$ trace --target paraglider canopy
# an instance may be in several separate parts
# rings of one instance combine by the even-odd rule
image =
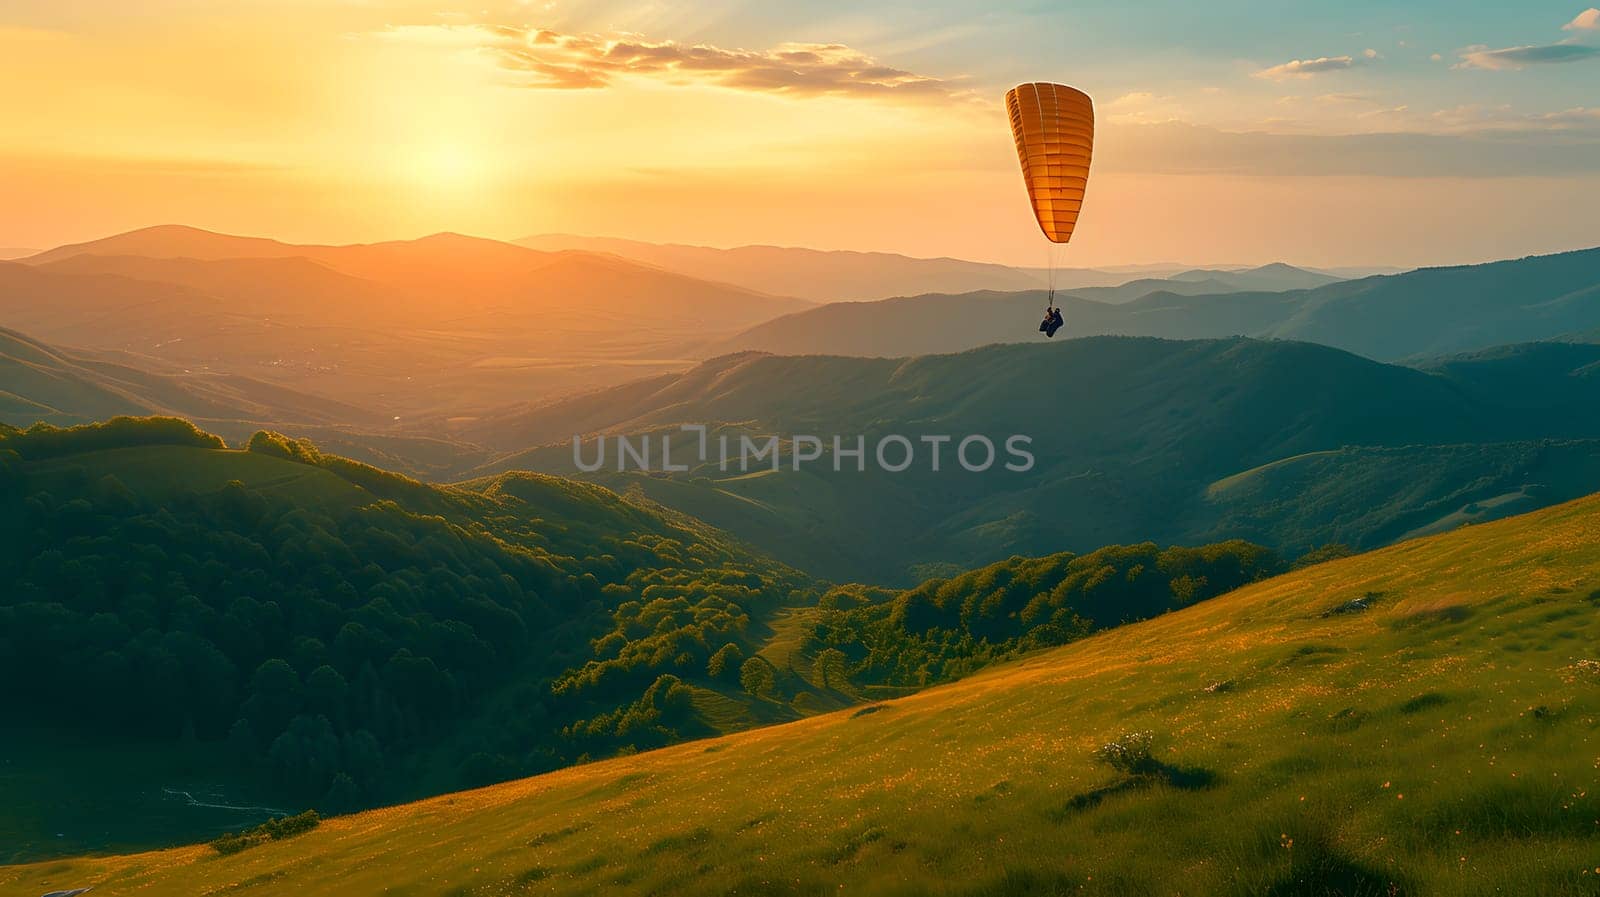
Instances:
[[[1087,94],[1068,86],[1044,82],[1022,84],[1007,92],[1006,104],[1024,178],[1038,224],[1050,242],[1064,244],[1070,240],[1082,207],[1092,154],[1094,123],[1092,100]]]

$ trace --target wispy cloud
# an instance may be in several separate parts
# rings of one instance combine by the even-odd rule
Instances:
[[[1307,59],[1296,59],[1254,72],[1252,76],[1261,79],[1277,81],[1296,79],[1308,79],[1322,73],[1351,69],[1363,64],[1367,60],[1376,58],[1376,51],[1368,51],[1371,55],[1364,55],[1361,60],[1348,55]]]
[[[1429,123],[1437,129],[1447,132],[1488,135],[1549,133],[1553,132],[1588,137],[1600,142],[1600,107],[1574,107],[1558,111],[1539,113],[1522,113],[1507,105],[1492,106],[1474,105],[1464,105],[1436,111],[1429,116]],[[1600,156],[1600,145],[1590,148]]]
[[[1464,48],[1457,53],[1461,61],[1453,67],[1459,69],[1478,69],[1496,71],[1516,71],[1531,65],[1578,62],[1600,57],[1600,48],[1584,41],[1591,33],[1600,32],[1600,9],[1589,7],[1561,28],[1566,31],[1574,32],[1574,36],[1554,43],[1494,48],[1481,44]]]
[[[1600,48],[1576,43],[1562,42],[1557,44],[1523,46],[1495,49],[1482,45],[1465,48],[1458,54],[1461,60],[1455,67],[1459,69],[1478,69],[1498,71],[1520,70],[1529,65],[1574,62],[1600,57]]]
[[[514,76],[517,85],[535,89],[576,90],[608,88],[627,78],[643,78],[683,85],[710,85],[731,89],[798,97],[842,96],[847,97],[940,100],[970,97],[970,91],[951,80],[923,75],[891,66],[842,43],[784,43],[761,51],[651,39],[635,33],[571,34],[533,27],[473,24],[463,25],[415,26],[389,31],[395,35],[423,30],[466,39]]]

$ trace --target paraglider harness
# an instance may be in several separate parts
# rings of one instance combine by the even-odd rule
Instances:
[[[1059,329],[1065,324],[1059,309],[1053,305],[1054,290],[1050,289],[1046,314],[1044,319],[1039,326],[1039,331],[1044,333],[1051,339]]]

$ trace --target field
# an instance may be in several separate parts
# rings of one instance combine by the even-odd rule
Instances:
[[[104,893],[477,895],[639,893],[836,894],[1600,894],[1600,872],[1600,499],[1593,498],[1313,567],[902,699],[325,822],[312,833],[221,858],[205,845],[126,857],[95,857],[0,869],[0,894],[32,894],[92,884]],[[1099,746],[1140,731],[1154,734],[1153,759],[1125,774],[1095,760]]]

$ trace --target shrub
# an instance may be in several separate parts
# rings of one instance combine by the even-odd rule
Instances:
[[[270,819],[265,823],[238,833],[225,833],[209,843],[221,855],[230,855],[272,840],[281,840],[312,830],[320,824],[320,818],[315,810],[308,810],[296,815]]]
[[[1154,733],[1147,731],[1125,733],[1117,739],[1101,746],[1093,754],[1097,761],[1129,776],[1144,777],[1155,775],[1161,771],[1162,765],[1153,755],[1155,739]]]

